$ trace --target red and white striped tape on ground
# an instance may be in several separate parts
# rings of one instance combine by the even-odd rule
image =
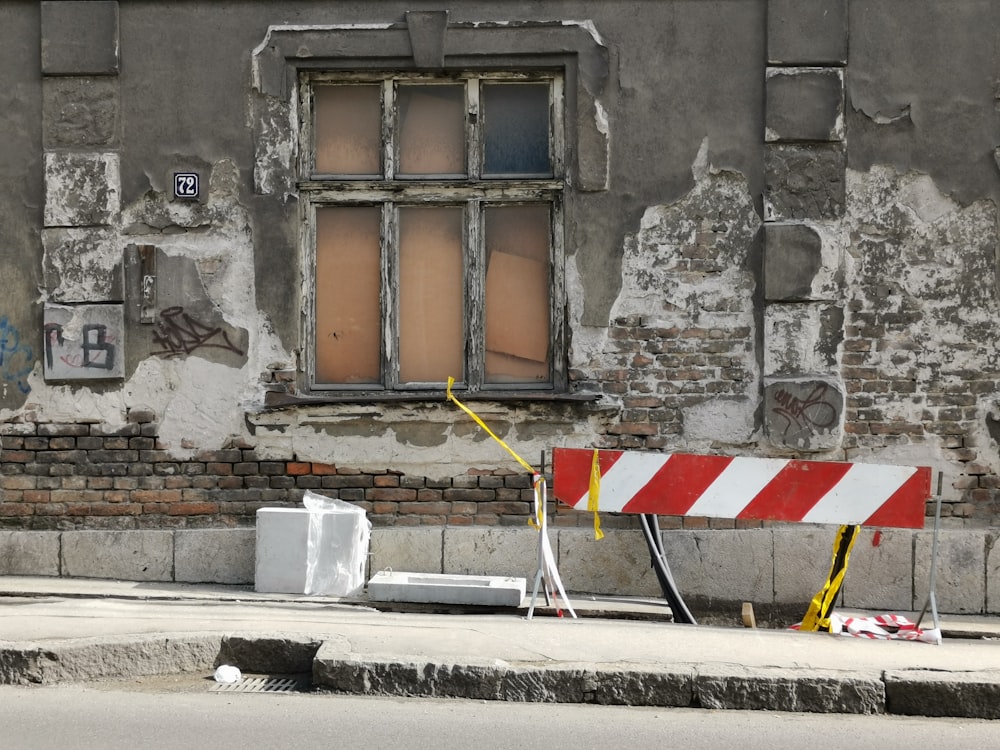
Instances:
[[[921,629],[906,617],[894,614],[883,614],[874,616],[858,617],[843,615],[833,612],[830,617],[830,633],[870,639],[918,641],[935,644],[941,644],[942,634],[939,628]],[[801,624],[791,626],[791,629],[799,629]]]
[[[923,528],[926,502],[930,496],[931,468],[839,462],[602,450],[598,452],[600,472],[598,511],[851,525],[911,528]],[[594,450],[558,448],[553,450],[553,495],[562,502],[579,510],[588,510]]]

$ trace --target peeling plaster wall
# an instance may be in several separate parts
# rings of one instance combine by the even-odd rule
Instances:
[[[760,224],[746,180],[740,175],[710,168],[709,142],[705,139],[692,168],[694,188],[677,202],[647,209],[637,233],[627,238],[622,264],[622,288],[611,310],[610,319],[644,331],[638,337],[648,345],[643,347],[622,338],[620,326],[587,328],[575,320],[571,358],[583,383],[604,381],[612,369],[624,368],[629,391],[651,395],[643,408],[677,410],[680,421],[676,438],[688,451],[722,445],[747,445],[752,441],[759,383],[758,357],[754,301],[756,282],[751,263]],[[571,284],[569,297],[582,298],[583,290]],[[727,387],[704,388],[705,380],[727,383]],[[651,419],[648,412],[639,418]]]
[[[868,172],[848,171],[848,191],[852,198],[844,222],[852,242],[846,258],[846,345],[844,373],[850,393],[847,418],[852,424],[847,456],[899,462],[926,461],[945,473],[946,496],[952,498],[978,476],[998,470],[997,443],[988,433],[989,416],[995,408],[1000,371],[1000,354],[995,344],[1000,334],[1000,306],[995,289],[996,255],[999,239],[996,203],[988,198],[963,206],[943,195],[928,176],[913,172],[900,174],[890,167],[876,167]],[[966,516],[972,509],[967,502],[956,508],[956,515]]]
[[[769,24],[784,13],[808,15],[793,3],[746,0],[485,3],[463,0],[449,8],[449,23],[513,28],[526,21],[562,42],[578,30],[593,52],[567,84],[571,126],[565,236],[567,364],[572,395],[592,394],[590,402],[472,403],[496,432],[532,462],[554,445],[816,457],[929,464],[946,474],[945,495],[953,522],[990,523],[1000,516],[1000,407],[997,403],[998,108],[1000,6],[986,0],[841,2],[823,39],[782,51]],[[441,479],[509,466],[509,457],[446,402],[306,405],[265,409],[265,395],[303,385],[304,308],[293,67],[280,60],[261,74],[254,61],[273,55],[271,28],[386,28],[403,23],[407,10],[441,11],[436,2],[126,3],[100,0],[91,23],[75,28],[59,3],[44,3],[45,28],[36,2],[0,4],[0,124],[8,135],[0,146],[0,253],[5,297],[0,316],[0,424],[130,424],[130,414],[153,415],[161,458],[183,458],[237,443],[276,463],[302,462]],[[125,323],[123,376],[89,383],[45,377],[44,306],[120,305]],[[199,173],[204,191],[197,201],[174,200],[171,179],[176,170]],[[59,38],[78,32],[88,39],[86,59],[61,59]],[[824,420],[800,419],[819,393]],[[313,53],[288,44],[306,66]]]

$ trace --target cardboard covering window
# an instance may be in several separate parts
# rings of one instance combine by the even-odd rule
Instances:
[[[464,317],[463,210],[458,207],[405,207],[400,209],[399,286],[399,378],[402,383],[445,382],[449,376],[464,378]]]
[[[451,175],[466,174],[465,154],[464,87],[459,85],[438,85],[434,86],[400,86],[398,94],[399,128],[399,173],[403,175]]]
[[[495,383],[549,380],[550,316],[549,243],[550,235],[549,205],[489,207],[486,213],[486,238],[487,260],[485,317],[486,323],[486,381]]]
[[[344,384],[377,383],[381,380],[380,224],[380,209],[376,207],[323,207],[316,210],[316,331],[316,379],[318,383]]]
[[[325,85],[316,87],[314,91],[315,126],[315,171],[320,174],[371,175],[381,174],[380,158],[381,146],[381,116],[380,87],[376,85]]]

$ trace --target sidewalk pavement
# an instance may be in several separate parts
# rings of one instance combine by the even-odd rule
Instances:
[[[555,617],[551,608],[539,606],[529,621],[524,608],[507,612],[439,614],[382,610],[368,601],[257,593],[245,587],[150,583],[0,576],[0,683],[26,685],[199,672],[209,676],[220,663],[234,665],[249,675],[311,673],[313,689],[348,693],[544,702],[562,702],[766,710],[1000,718],[1000,618],[942,617],[943,644],[885,641],[793,631],[681,625],[656,619],[661,603],[570,597],[581,618]],[[650,620],[624,619],[640,608]]]

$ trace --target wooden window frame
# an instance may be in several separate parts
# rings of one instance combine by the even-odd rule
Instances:
[[[463,206],[464,222],[465,374],[454,387],[482,395],[492,394],[499,398],[552,395],[567,392],[564,277],[565,109],[564,77],[560,71],[417,73],[341,73],[301,71],[299,84],[300,143],[298,167],[305,297],[306,390],[315,395],[378,399],[385,396],[428,398],[443,392],[443,383],[400,383],[398,376],[398,279],[395,265],[398,248],[398,209],[407,206]],[[550,374],[547,383],[485,383],[484,329],[486,272],[483,225],[486,206],[540,204],[550,205]],[[315,330],[316,209],[326,206],[359,206],[380,206],[382,259],[381,280],[381,384],[342,384],[317,382]],[[411,83],[465,83],[468,175],[461,177],[396,177],[395,92],[397,85]],[[482,83],[495,82],[544,82],[550,85],[550,151],[552,175],[506,178],[482,175],[483,149],[479,94]],[[382,84],[382,175],[378,179],[314,173],[313,87],[324,84]]]

